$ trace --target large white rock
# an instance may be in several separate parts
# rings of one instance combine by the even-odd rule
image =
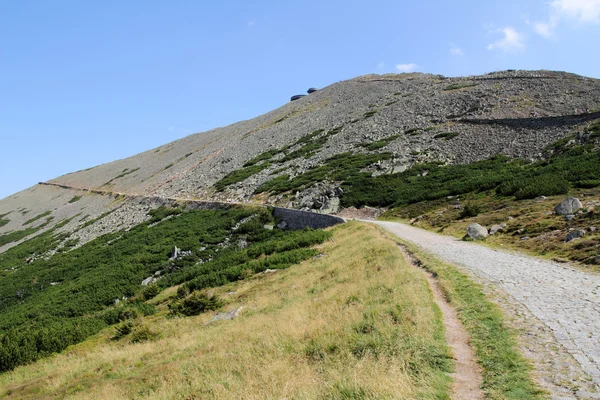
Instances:
[[[475,223],[473,223],[467,227],[467,235],[471,238],[475,240],[481,240],[485,239],[488,235],[488,230],[484,227],[479,224]]]
[[[556,206],[554,209],[557,215],[572,215],[576,212],[583,207],[581,201],[578,199],[573,197],[569,197]]]

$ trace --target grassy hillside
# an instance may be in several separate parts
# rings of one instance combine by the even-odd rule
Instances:
[[[285,270],[254,275],[244,280],[201,292],[207,297],[221,299],[220,312],[243,308],[239,317],[231,321],[219,321],[206,325],[212,319],[214,311],[190,317],[174,314],[172,304],[179,302],[182,290],[172,286],[148,302],[158,309],[155,315],[135,318],[136,329],[151,333],[144,336],[121,335],[119,329],[107,328],[85,342],[70,348],[64,353],[1,375],[2,397],[23,399],[46,398],[101,399],[111,398],[262,399],[268,398],[331,399],[404,398],[417,399],[447,399],[452,365],[444,339],[440,316],[426,282],[420,272],[407,264],[393,241],[386,239],[375,227],[352,223],[334,229],[332,238],[316,248],[323,255]]]
[[[220,211],[196,211],[184,212],[180,209],[159,208],[150,212],[153,218],[131,229],[102,236],[74,250],[77,242],[55,228],[0,254],[0,268],[3,274],[0,283],[0,371],[5,371],[62,350],[72,344],[77,343],[111,325],[132,319],[137,315],[152,315],[156,309],[142,301],[158,294],[161,289],[177,284],[185,283],[187,290],[182,297],[195,290],[225,284],[268,269],[281,269],[319,254],[308,247],[326,240],[330,234],[320,231],[286,231],[265,229],[264,224],[274,222],[271,214],[266,209],[244,208],[232,208]],[[189,253],[174,260],[169,257],[175,245]],[[152,276],[160,278],[157,283],[145,289],[140,282]],[[57,252],[53,251],[61,242],[65,243]]]

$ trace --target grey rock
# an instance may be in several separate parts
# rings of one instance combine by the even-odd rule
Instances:
[[[488,235],[488,230],[484,227],[479,224],[475,223],[471,223],[467,228],[467,235],[472,239],[477,240],[481,240],[485,239]]]
[[[575,230],[568,233],[565,239],[565,242],[570,242],[576,239],[584,237],[586,234],[585,230]]]
[[[528,236],[524,236],[519,239],[522,241],[526,241],[532,239]]]
[[[501,225],[494,225],[490,228],[489,233],[490,235],[494,235],[499,232],[503,231],[504,227]]]
[[[264,225],[263,227],[265,228],[263,229],[272,230],[274,229],[274,226],[272,225]]]
[[[571,221],[576,217],[573,215],[565,215],[564,217],[566,221]]]
[[[216,321],[223,320],[232,320],[239,316],[240,312],[242,311],[244,307],[243,306],[229,312],[220,312],[215,315],[212,319],[205,324],[206,325],[210,324]]]
[[[288,223],[284,220],[277,224],[277,228],[282,229],[286,229],[288,227]]]
[[[155,282],[156,280],[157,279],[153,276],[150,276],[142,281],[141,285],[144,286],[148,286]]]
[[[573,197],[569,197],[556,206],[554,209],[557,215],[572,215],[576,213],[580,209],[583,207],[581,201],[578,199]]]

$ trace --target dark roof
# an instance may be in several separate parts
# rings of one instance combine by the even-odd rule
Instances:
[[[308,93],[310,94],[315,92],[319,90],[316,88],[310,88],[307,90],[307,94]]]
[[[291,97],[290,101],[294,101],[306,96],[307,95],[301,94],[299,95],[295,95]]]

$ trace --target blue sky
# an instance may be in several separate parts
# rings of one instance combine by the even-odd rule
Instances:
[[[420,71],[454,76],[484,73],[504,69],[554,69],[599,78],[600,0],[411,1],[383,0],[226,1],[62,1],[0,1],[0,198],[37,183],[73,171],[123,158],[185,136],[256,116],[283,105],[292,94],[302,93],[310,86],[320,87],[368,73]]]

